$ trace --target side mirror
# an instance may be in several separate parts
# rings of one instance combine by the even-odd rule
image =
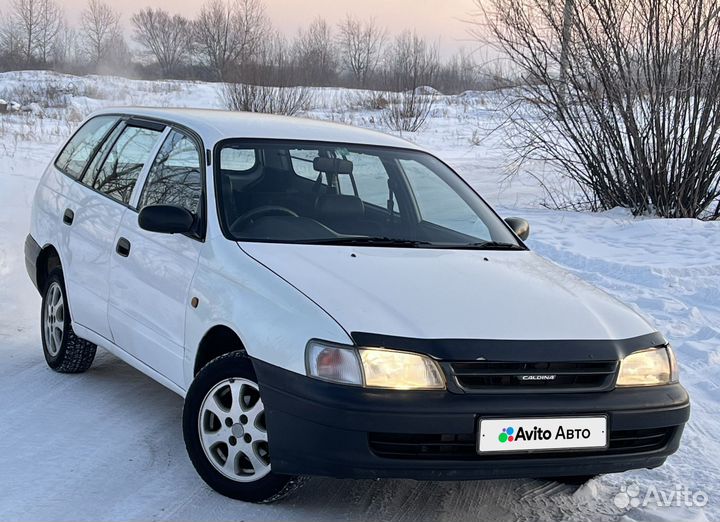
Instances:
[[[504,219],[505,221],[520,239],[525,240],[529,237],[530,229],[529,223],[525,219],[516,217],[509,217]]]
[[[167,234],[182,233],[187,233],[192,230],[194,219],[193,215],[187,210],[178,206],[164,205],[152,205],[142,208],[138,216],[138,223],[141,228],[148,231]]]

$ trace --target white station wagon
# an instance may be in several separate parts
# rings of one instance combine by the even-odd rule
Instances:
[[[248,501],[272,501],[289,492],[304,475],[359,478],[397,477],[430,480],[459,480],[507,477],[551,477],[574,482],[601,473],[660,466],[678,447],[689,412],[688,395],[678,382],[676,361],[666,339],[635,312],[530,251],[523,242],[530,228],[522,218],[501,219],[447,164],[412,143],[376,132],[309,120],[201,110],[127,108],[95,112],[65,144],[46,171],[37,189],[25,251],[28,273],[43,297],[41,323],[43,351],[49,367],[60,372],[85,372],[100,346],[184,397],[183,430],[189,457],[202,478],[221,494]]]

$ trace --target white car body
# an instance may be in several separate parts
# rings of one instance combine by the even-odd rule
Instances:
[[[348,246],[320,246],[233,242],[223,237],[218,220],[212,174],[205,177],[208,210],[207,233],[204,243],[179,235],[157,235],[138,228],[137,212],[70,180],[55,167],[54,157],[38,185],[33,207],[31,234],[40,245],[55,245],[66,273],[68,295],[73,307],[73,326],[79,335],[111,351],[120,358],[183,396],[193,378],[196,351],[204,335],[216,325],[226,325],[238,334],[250,355],[297,373],[305,375],[305,347],[309,339],[316,338],[352,345],[348,332],[358,331],[431,338],[529,339],[625,339],[655,332],[650,324],[618,301],[530,251],[516,252],[441,251],[401,249],[354,249]],[[106,109],[90,115],[129,114],[171,122],[195,130],[208,150],[227,137],[272,138],[332,141],[417,149],[415,144],[384,134],[342,125],[294,119],[210,111],[146,109]],[[130,239],[134,252],[145,251],[148,255],[123,259],[111,254],[119,236]],[[70,229],[59,218],[69,205],[88,206],[94,204]],[[146,162],[129,205],[135,206],[151,161]],[[319,263],[331,268],[330,278],[313,270]],[[87,226],[87,235],[78,237],[70,231]],[[201,304],[195,310],[189,303],[195,295]],[[93,329],[77,319],[91,317]],[[518,329],[513,317],[522,317],[522,328]]]
[[[410,142],[385,134],[321,121],[191,109],[118,108],[95,112],[87,121],[115,121],[97,145],[73,144],[83,166],[78,179],[56,167],[64,149],[50,162],[35,192],[30,233],[25,245],[28,271],[43,299],[43,342],[66,318],[52,303],[45,305],[54,284],[56,293],[65,290],[73,332],[84,342],[70,371],[87,370],[95,354],[95,344],[115,355],[185,398],[184,435],[191,459],[206,482],[223,494],[247,500],[270,500],[286,489],[289,478],[300,474],[431,479],[588,475],[661,465],[677,447],[689,412],[688,396],[677,380],[677,370],[669,344],[645,319],[615,299],[527,249],[518,235],[443,163]],[[354,177],[354,195],[342,195],[339,174],[351,174],[353,150],[370,150],[373,146],[387,171],[400,172],[409,186],[405,167],[397,167],[414,156],[442,167],[474,214],[473,228],[490,215],[494,231],[488,240],[449,246],[445,243],[396,241],[394,245],[244,240],[233,231],[248,211],[227,225],[224,215],[222,153],[227,142],[284,143],[284,152],[290,162],[290,142],[337,147],[307,160],[320,175],[302,181],[306,196],[326,175],[328,188],[313,201],[316,213],[323,197],[357,199],[361,203]],[[200,218],[178,205],[140,205],[166,143],[194,143]],[[103,167],[128,128],[146,140],[139,157],[124,161],[137,177],[134,185],[120,185],[121,200],[95,188]],[[526,430],[592,430],[593,445],[566,441],[508,446],[516,427],[512,423],[530,423],[546,410],[550,415]],[[205,403],[233,385],[266,409],[252,411],[266,419],[262,431],[251,431],[246,414],[217,413]],[[204,231],[199,235],[140,226],[146,208],[179,210]],[[549,456],[543,454],[482,463],[482,450],[579,448],[587,453]],[[245,440],[244,452],[255,452],[254,476],[228,467],[231,449]],[[403,197],[393,179],[386,182],[387,206],[381,201],[370,211],[387,213],[387,223],[395,225],[394,199]],[[474,236],[425,219],[414,202],[416,224],[442,236]],[[272,171],[267,149],[252,149],[259,180]],[[218,442],[211,442],[220,435],[226,456],[208,467]],[[219,431],[202,420],[208,411],[218,416]],[[83,177],[99,157],[91,188]],[[285,218],[314,221],[284,208]],[[242,345],[222,346],[228,333]],[[385,167],[390,154],[399,154],[394,167]],[[63,275],[45,283],[59,264]],[[245,368],[238,383],[232,365]],[[446,451],[461,451],[454,457],[439,461]],[[334,165],[334,179],[319,165]],[[251,437],[265,437],[261,452]],[[388,237],[359,236],[365,240],[388,240]],[[439,453],[424,461],[428,447]],[[248,361],[225,359],[238,353]]]

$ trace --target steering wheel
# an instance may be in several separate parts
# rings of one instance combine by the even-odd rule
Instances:
[[[265,205],[253,209],[238,217],[231,225],[231,230],[240,229],[245,226],[246,222],[251,221],[263,216],[274,215],[287,215],[293,217],[300,217],[297,213],[285,207],[274,205]]]

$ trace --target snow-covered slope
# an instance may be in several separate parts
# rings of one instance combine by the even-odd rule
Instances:
[[[720,443],[716,438],[720,425],[720,224],[685,220],[634,219],[621,210],[596,215],[545,210],[539,207],[542,196],[536,183],[527,177],[507,184],[503,164],[509,153],[498,136],[483,132],[493,126],[494,97],[478,93],[441,98],[426,130],[406,137],[432,149],[459,170],[504,215],[522,215],[532,222],[531,248],[623,300],[647,316],[674,344],[681,366],[681,378],[692,395],[693,412],[680,449],[662,468],[601,477],[578,490],[552,482],[529,480],[448,483],[312,479],[293,498],[272,506],[256,506],[227,500],[208,489],[195,474],[185,454],[180,427],[181,399],[106,353],[101,353],[89,373],[76,376],[54,374],[44,364],[39,339],[39,298],[24,272],[23,241],[28,229],[29,206],[38,177],[57,146],[87,112],[103,106],[125,104],[220,107],[217,85],[185,82],[143,82],[109,78],[79,78],[30,72],[0,74],[0,98],[19,91],[28,97],[59,89],[67,91],[68,108],[34,108],[34,113],[0,115],[0,489],[0,520],[287,520],[607,520],[720,520]],[[317,89],[309,116],[379,128],[379,112],[357,108],[358,93],[339,89]],[[705,507],[624,504],[638,485],[641,501],[648,490],[671,494],[679,486],[709,495]]]

